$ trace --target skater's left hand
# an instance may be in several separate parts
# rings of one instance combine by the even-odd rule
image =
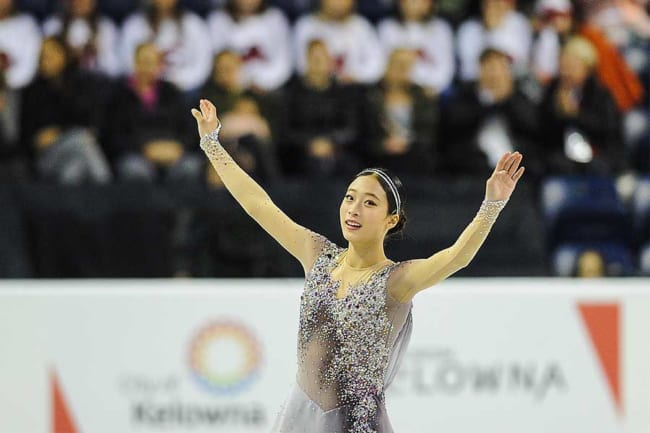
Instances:
[[[486,192],[485,199],[491,201],[508,200],[515,188],[518,181],[524,173],[525,168],[519,166],[524,156],[518,152],[511,153],[507,151],[500,159],[496,166],[494,171],[486,183]]]

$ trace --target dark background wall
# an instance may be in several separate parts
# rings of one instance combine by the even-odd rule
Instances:
[[[49,185],[30,184],[0,187],[0,278],[103,278],[195,276],[200,277],[300,277],[303,271],[298,263],[251,219],[225,190],[210,191],[202,187],[187,185],[172,187],[131,184],[118,184],[102,187],[83,187],[67,188]],[[484,192],[483,180],[414,178],[404,180],[408,196],[406,207],[409,220],[404,238],[387,241],[386,254],[395,261],[425,257],[452,244],[479,208]],[[464,276],[530,276],[547,274],[543,227],[532,188],[522,183],[498,220],[486,243],[470,266],[458,274]],[[338,207],[347,184],[344,180],[310,182],[290,181],[278,182],[267,188],[275,203],[297,222],[344,246],[338,219]]]

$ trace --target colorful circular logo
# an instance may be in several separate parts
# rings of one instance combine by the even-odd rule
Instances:
[[[262,362],[262,355],[261,346],[251,331],[244,325],[232,320],[219,320],[211,323],[201,329],[191,342],[190,353],[190,365],[194,376],[202,386],[212,392],[222,395],[230,395],[235,394],[246,388],[257,378]]]

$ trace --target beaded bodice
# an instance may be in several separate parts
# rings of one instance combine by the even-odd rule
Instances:
[[[298,382],[314,401],[326,411],[343,405],[349,407],[348,420],[351,432],[373,432],[373,420],[379,404],[383,402],[384,380],[393,342],[396,332],[395,319],[403,325],[405,314],[395,314],[397,310],[401,313],[410,311],[410,305],[394,303],[394,308],[390,308],[387,301],[386,283],[391,271],[399,264],[391,263],[377,270],[366,280],[351,286],[345,298],[337,299],[336,294],[340,283],[332,278],[332,272],[337,265],[339,257],[345,250],[324,239],[322,251],[306,279],[305,289],[301,298],[300,325],[298,344],[299,363]]]

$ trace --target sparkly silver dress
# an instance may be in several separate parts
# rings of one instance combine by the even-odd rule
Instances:
[[[282,408],[272,432],[281,433],[393,433],[385,407],[384,392],[394,377],[409,340],[411,331],[411,303],[401,303],[391,297],[387,290],[387,281],[391,273],[400,264],[391,263],[375,271],[363,282],[349,288],[347,296],[341,299],[335,298],[340,283],[332,279],[332,274],[345,250],[322,237],[322,249],[307,277],[301,300],[298,346],[298,368],[296,384]]]
[[[385,408],[384,393],[397,371],[411,334],[411,302],[403,303],[393,298],[387,286],[391,273],[408,262],[387,264],[382,267],[372,268],[372,273],[347,289],[347,295],[341,299],[336,298],[340,283],[332,276],[347,250],[337,246],[322,236],[318,236],[319,254],[307,276],[301,302],[298,347],[298,368],[296,382],[276,421],[272,433],[393,433]],[[440,281],[468,265],[482,244],[507,200],[483,202],[475,218],[452,246],[430,257],[438,258],[427,281]],[[237,166],[218,141],[220,123],[213,132],[201,138],[201,146],[220,176]],[[413,292],[403,298],[412,299]],[[260,193],[248,191],[253,196]]]

